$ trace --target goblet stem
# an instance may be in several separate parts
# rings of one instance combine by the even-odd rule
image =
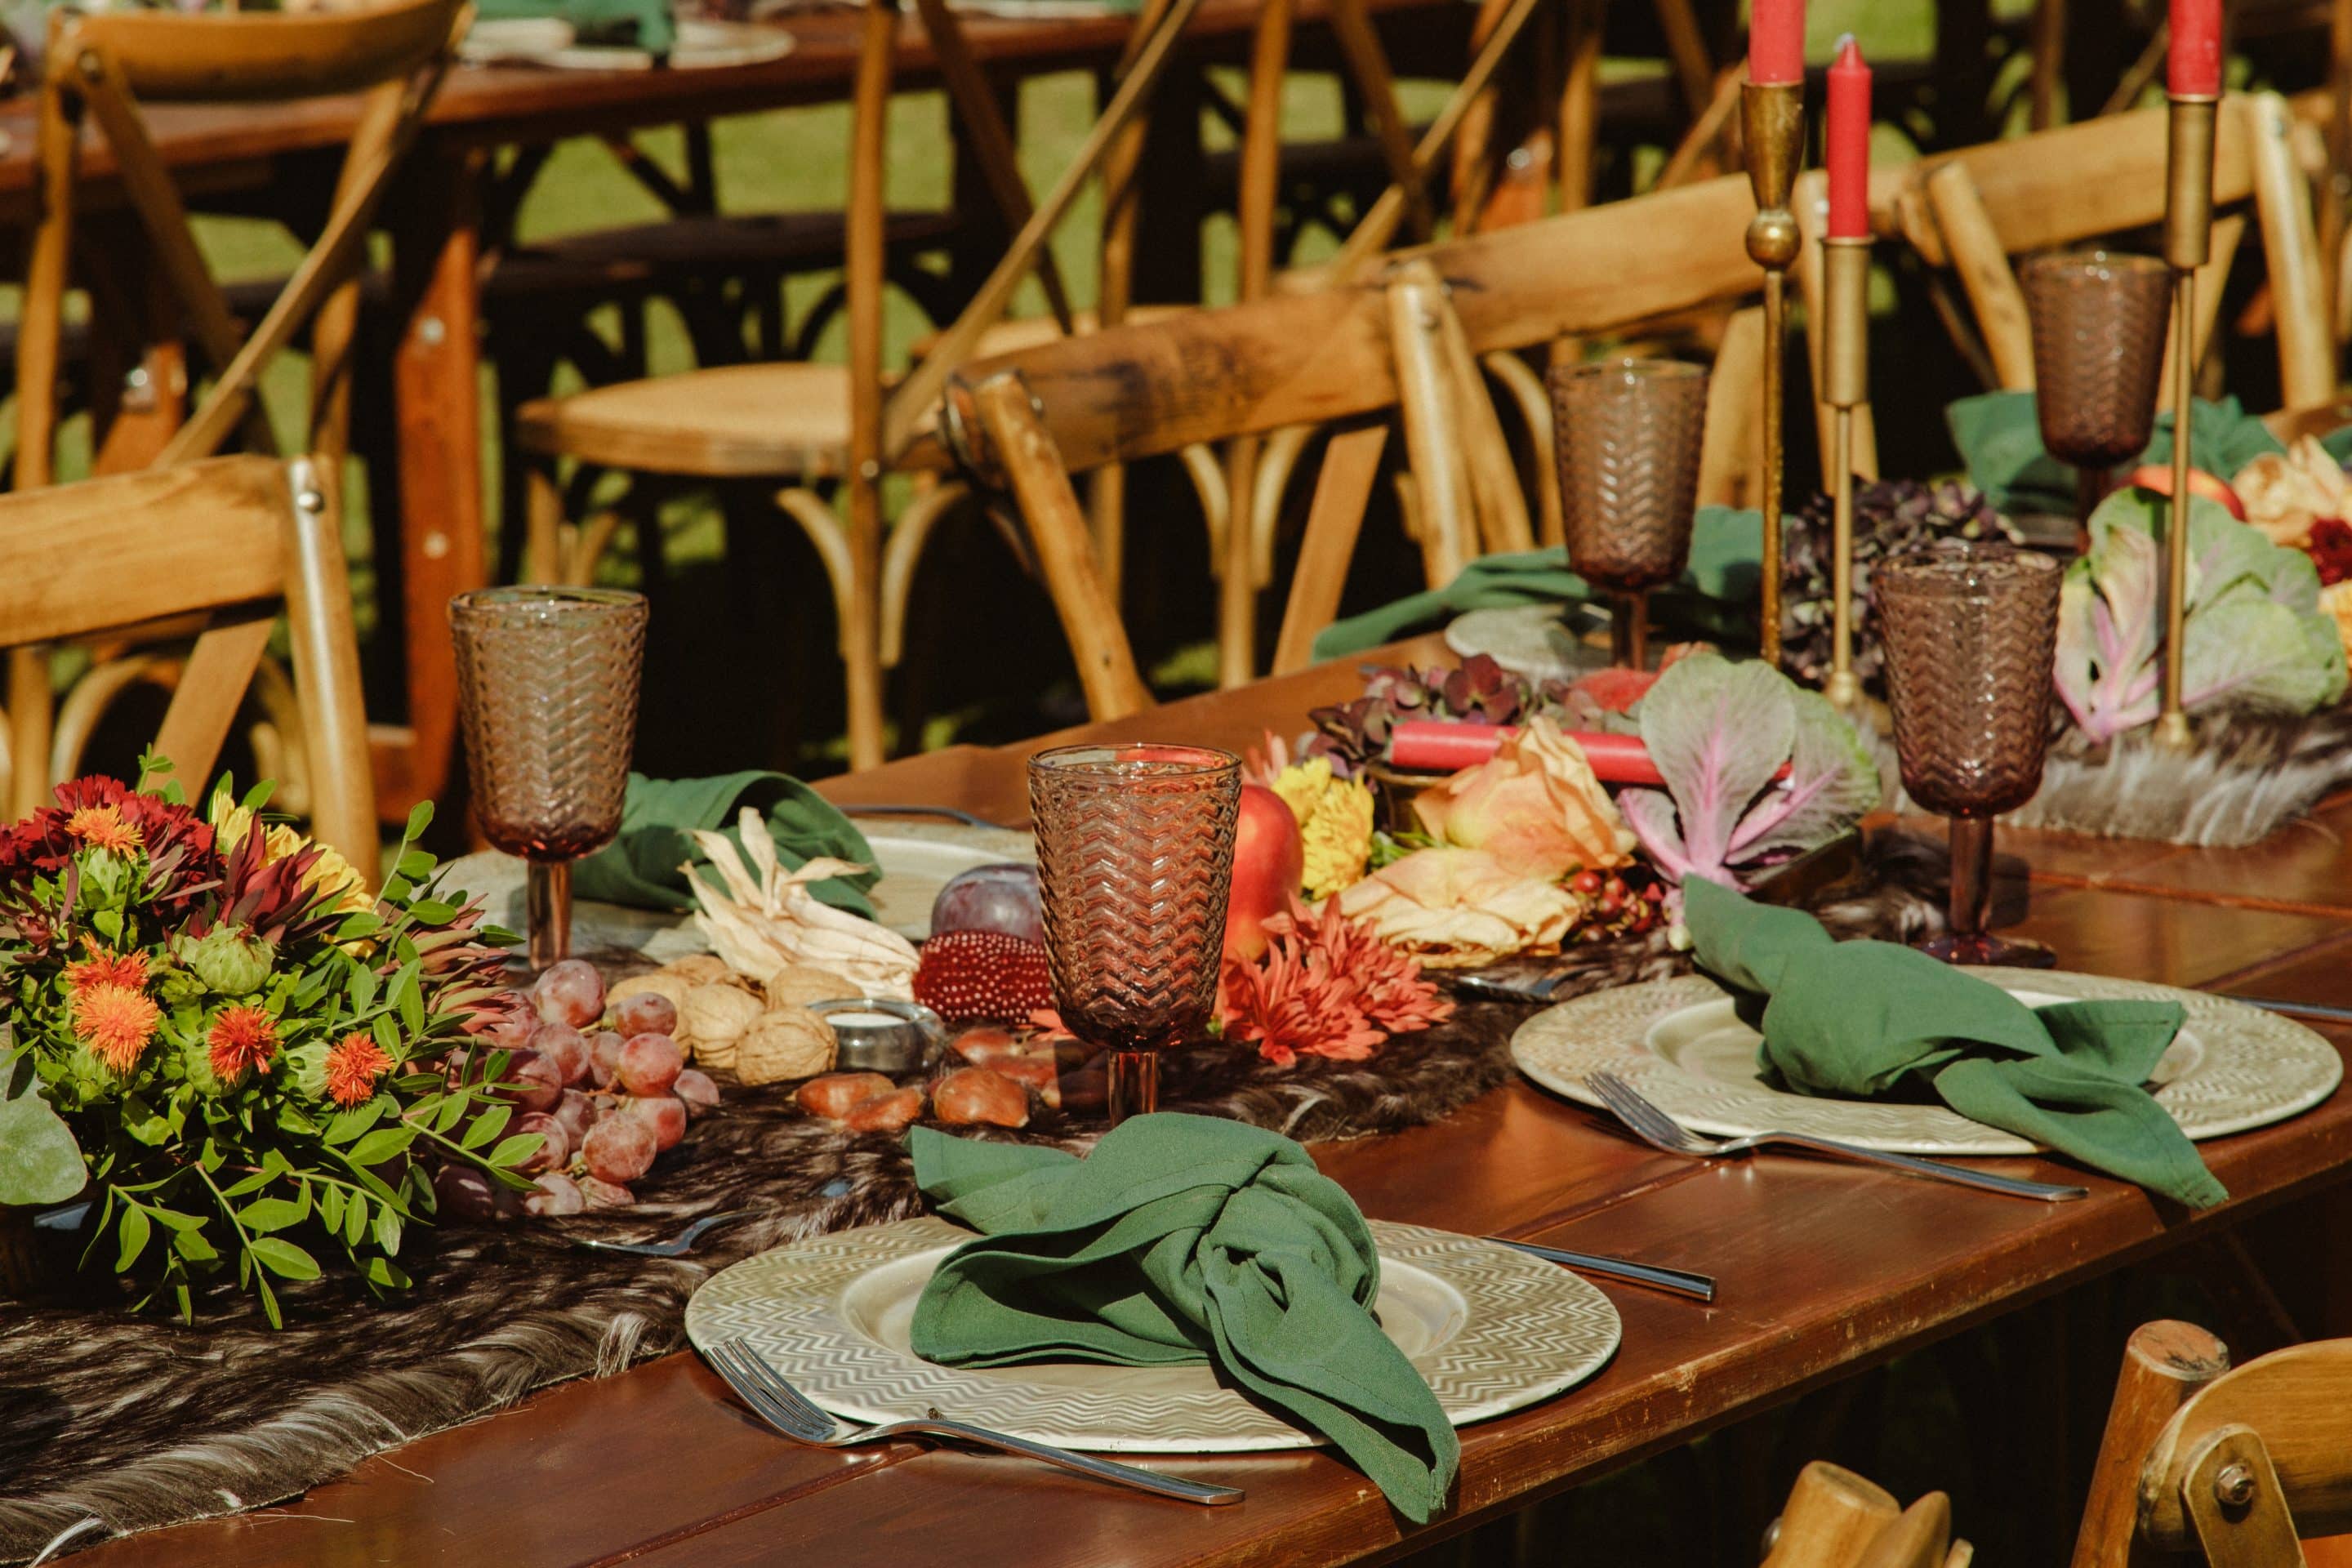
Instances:
[[[1615,595],[1612,602],[1612,663],[1619,667],[1638,670],[1647,668],[1647,600],[1645,591],[1635,591]]]
[[[1112,1050],[1108,1056],[1107,1094],[1108,1121],[1114,1127],[1132,1116],[1153,1113],[1158,1108],[1160,1062],[1157,1051]]]
[[[2091,547],[2088,521],[2111,489],[2112,470],[2100,464],[2084,464],[2077,469],[2077,519],[2076,554],[2087,554]]]
[[[571,861],[530,859],[528,863],[526,906],[530,963],[534,971],[541,971],[568,957],[571,907]]]
[[[1955,816],[1949,821],[1950,860],[1949,920],[1950,933],[1956,944],[1973,943],[1983,936],[1990,893],[1991,820],[1984,816]]]

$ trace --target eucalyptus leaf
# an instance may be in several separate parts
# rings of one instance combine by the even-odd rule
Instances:
[[[81,1191],[89,1178],[82,1153],[69,1128],[50,1106],[29,1070],[19,1071],[17,1061],[10,1061],[5,1088],[0,1089],[0,1205],[32,1205],[62,1202]]]

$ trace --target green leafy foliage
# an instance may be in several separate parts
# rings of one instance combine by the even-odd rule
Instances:
[[[2002,513],[2072,515],[2076,506],[2076,471],[2050,455],[2042,444],[2034,394],[2021,391],[1998,391],[1961,399],[1947,407],[1947,423],[1969,479]],[[2229,480],[2255,456],[2284,450],[2258,416],[2248,414],[2233,396],[2216,403],[2196,400],[2191,406],[2191,452],[2196,467]],[[2172,416],[2168,410],[2158,415],[2149,444],[2131,466],[2169,463],[2172,453]]]
[[[376,1291],[404,1287],[410,1277],[392,1262],[412,1226],[431,1223],[432,1188],[425,1162],[465,1161],[511,1187],[530,1184],[515,1168],[538,1150],[537,1137],[507,1136],[506,1054],[470,1048],[469,1027],[499,990],[502,955],[485,941],[478,908],[436,886],[435,861],[413,843],[430,816],[420,807],[383,895],[368,897],[350,867],[289,828],[258,817],[267,785],[238,799],[225,783],[201,816],[177,800],[167,764],[149,758],[142,775],[163,788],[144,794],[103,778],[76,781],[0,843],[0,976],[18,1043],[0,1056],[0,1204],[50,1204],[89,1188],[95,1208],[84,1263],[132,1279],[140,1300],[194,1317],[207,1290],[228,1279],[255,1295],[273,1325],[283,1320],[278,1290],[347,1268]]]

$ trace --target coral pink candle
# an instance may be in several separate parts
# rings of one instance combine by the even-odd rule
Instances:
[[[1801,82],[1803,76],[1804,0],[1753,0],[1749,41],[1748,80],[1755,85],[1782,85]]]
[[[1827,170],[1829,191],[1828,238],[1866,238],[1868,235],[1868,185],[1872,74],[1851,35],[1841,39],[1834,62],[1828,72]]]
[[[2168,82],[2170,96],[2195,98],[2217,96],[2222,86],[2221,0],[2170,0]]]

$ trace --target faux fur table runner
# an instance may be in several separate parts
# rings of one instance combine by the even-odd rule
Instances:
[[[273,1333],[232,1294],[204,1301],[199,1327],[123,1314],[103,1302],[0,1306],[0,1562],[26,1559],[76,1525],[75,1548],[117,1534],[283,1501],[387,1448],[498,1409],[550,1383],[614,1371],[680,1346],[686,1300],[715,1269],[782,1242],[920,1212],[907,1156],[890,1136],[853,1136],[795,1111],[788,1089],[726,1086],[725,1103],[636,1189],[644,1204],[623,1214],[412,1233],[414,1289],[381,1304],[331,1279],[281,1289],[289,1326]],[[1438,1120],[1509,1078],[1508,1039],[1529,1008],[1469,1002],[1448,1026],[1394,1041],[1370,1061],[1273,1067],[1243,1051],[1213,1046],[1167,1058],[1163,1108],[1228,1116],[1312,1142],[1378,1135]],[[1940,858],[1900,839],[1877,846],[1862,878],[1814,905],[1843,933],[1903,936],[1933,922]],[[1686,962],[1658,939],[1581,948],[1543,967],[1564,975],[1560,997],[1679,972]],[[740,1208],[756,1216],[719,1230],[690,1258],[662,1261],[571,1247],[566,1236],[656,1239],[699,1214]],[[1098,1130],[1048,1111],[1021,1132],[987,1134],[1084,1148]]]

